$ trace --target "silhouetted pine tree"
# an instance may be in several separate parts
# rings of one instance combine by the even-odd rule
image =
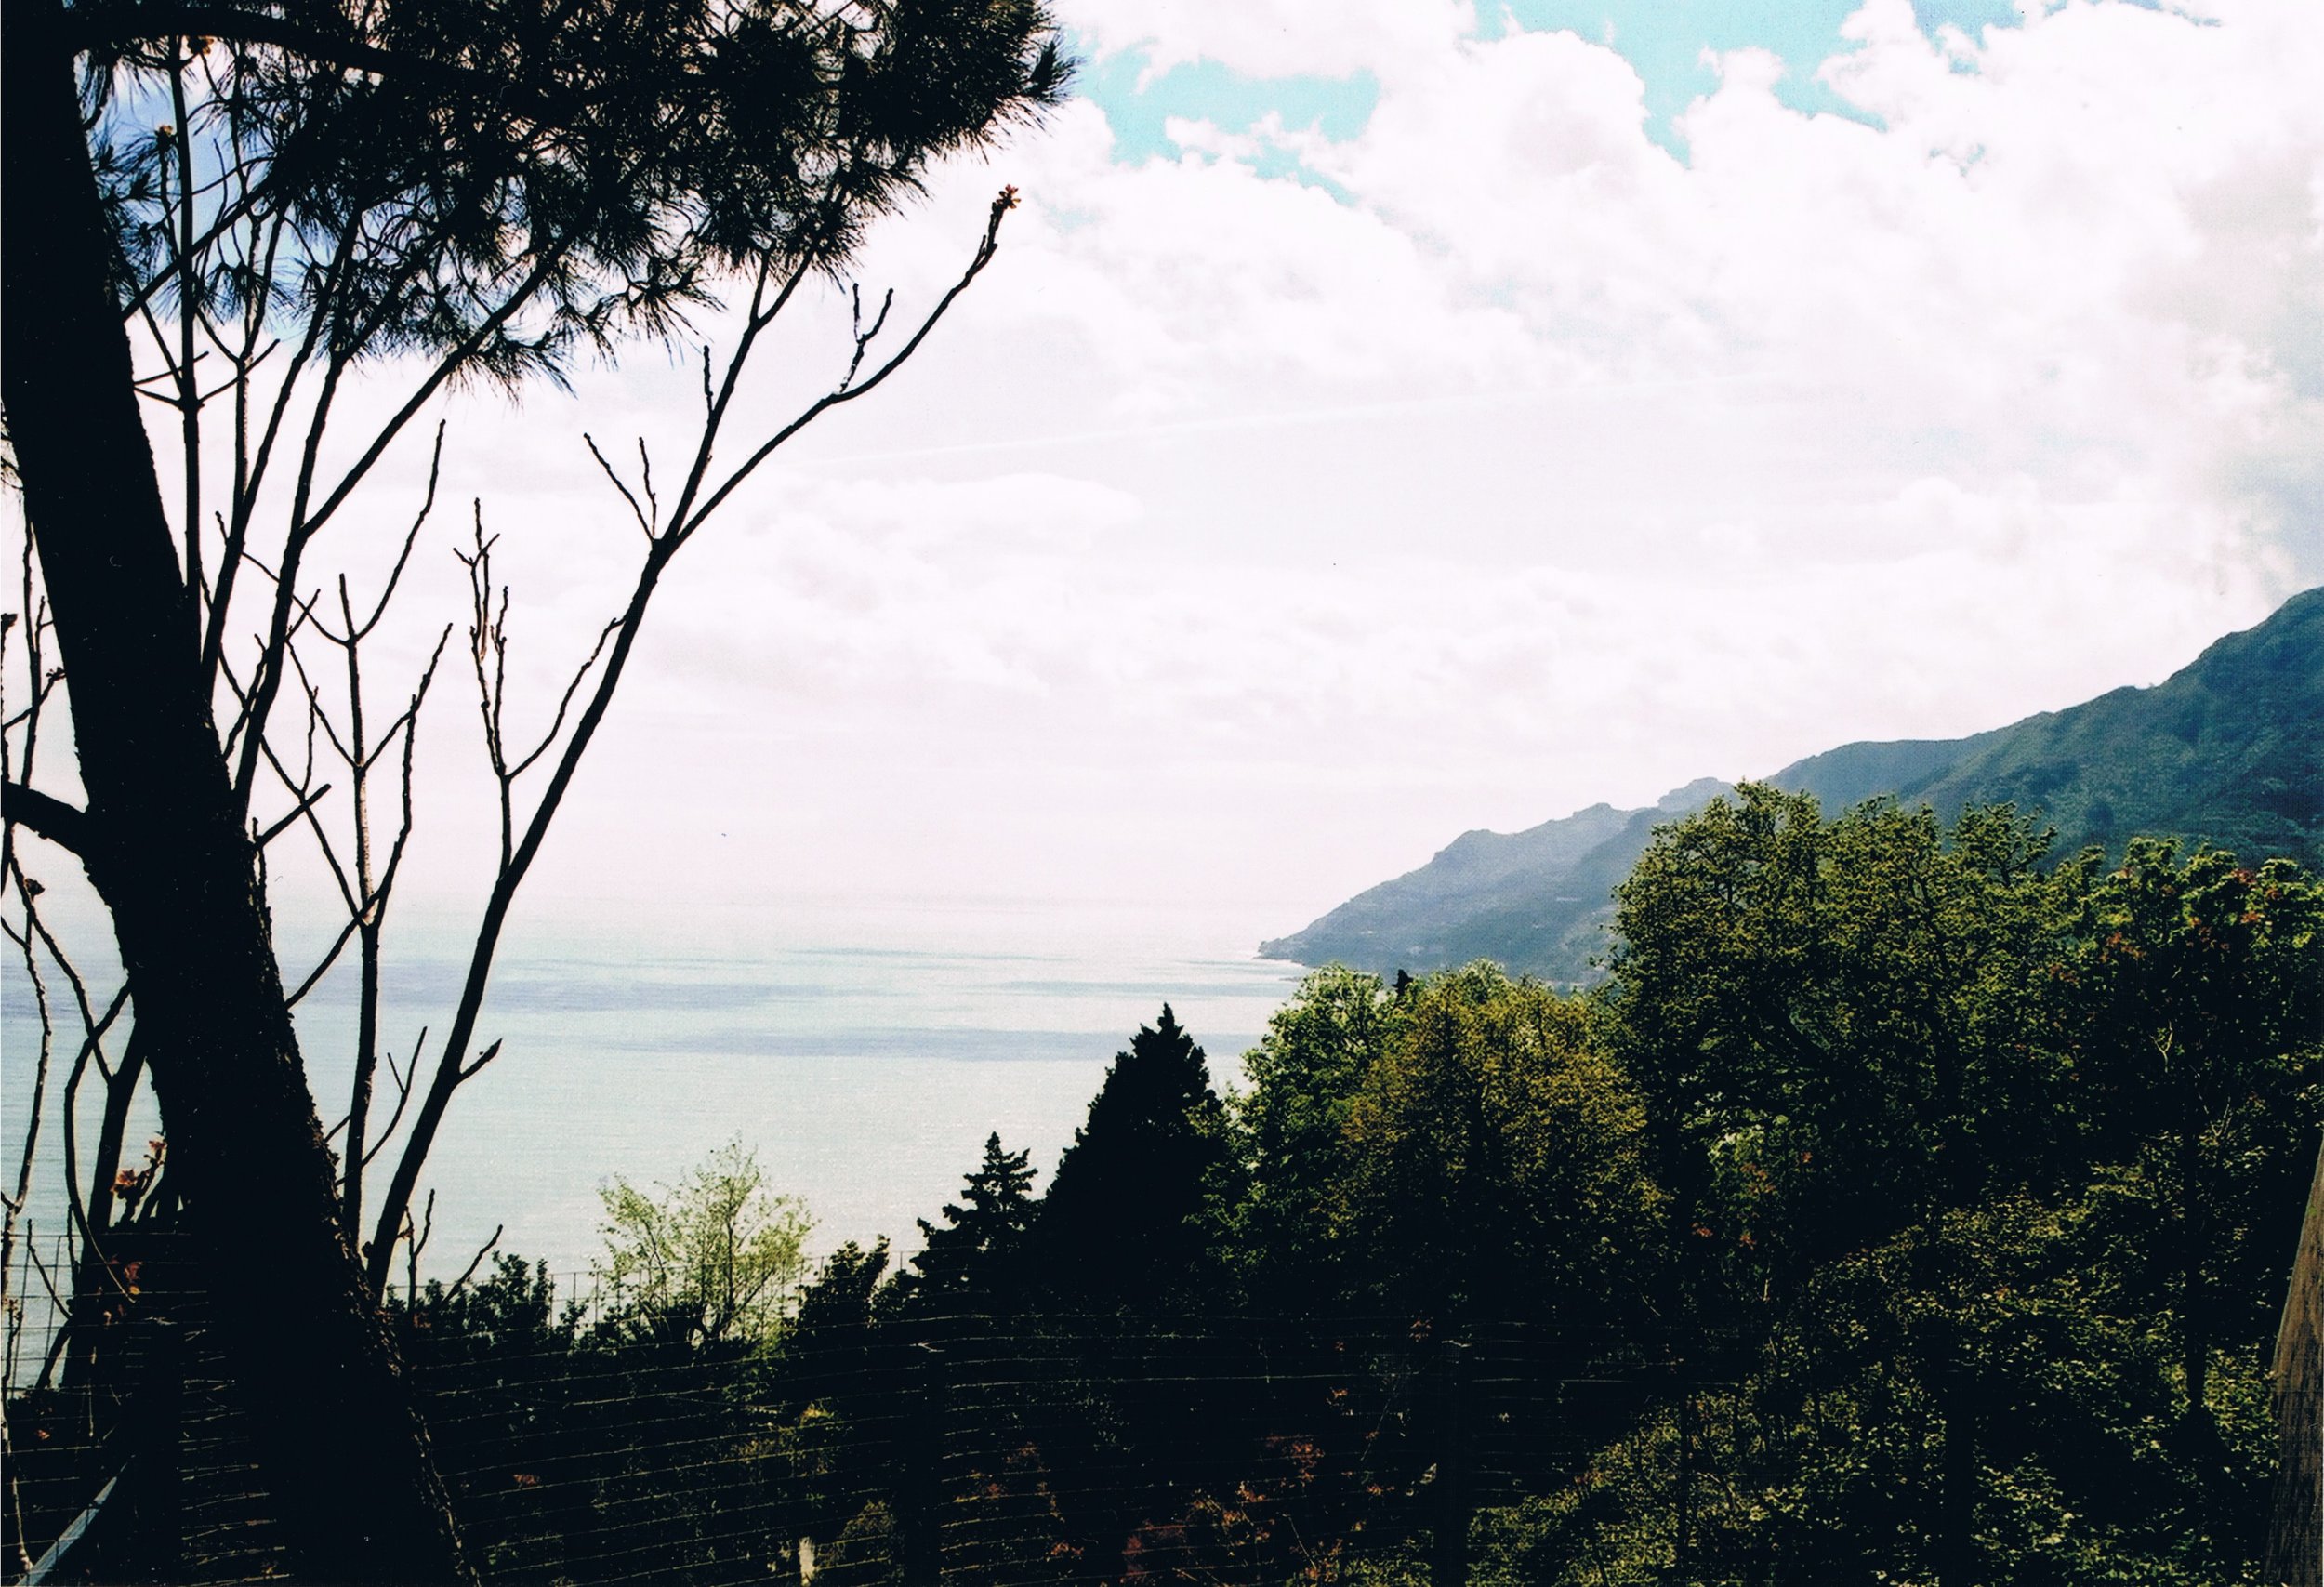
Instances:
[[[1037,1171],[1029,1168],[1029,1151],[1006,1152],[997,1132],[988,1135],[981,1166],[965,1177],[964,1204],[948,1204],[941,1210],[942,1224],[917,1219],[926,1246],[904,1280],[907,1306],[924,1316],[946,1311],[1012,1310],[1021,1296],[1023,1247],[1038,1206],[1029,1192]]]
[[[1206,1241],[1200,1216],[1207,1190],[1224,1165],[1220,1101],[1212,1090],[1203,1050],[1181,1028],[1167,1003],[1155,1026],[1141,1028],[1128,1051],[1118,1053],[1042,1201],[1037,1237],[1043,1287],[1064,1306],[1143,1306],[1187,1295],[1205,1262]]]

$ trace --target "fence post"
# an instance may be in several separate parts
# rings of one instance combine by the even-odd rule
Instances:
[[[920,1342],[910,1347],[905,1396],[903,1454],[899,1468],[898,1516],[905,1587],[937,1587],[943,1579],[942,1513],[944,1504],[944,1413],[942,1350],[933,1342]]]
[[[1470,1526],[1473,1512],[1471,1481],[1469,1394],[1471,1347],[1466,1341],[1446,1340],[1440,1346],[1437,1372],[1440,1410],[1438,1448],[1433,1484],[1434,1517],[1431,1569],[1432,1587],[1464,1587],[1468,1578]]]
[[[186,1331],[175,1322],[160,1322],[161,1359],[153,1363],[153,1385],[161,1394],[161,1402],[153,1410],[153,1530],[162,1580],[182,1580],[186,1573],[186,1525],[182,1525],[183,1475],[180,1459],[186,1424]]]
[[[1687,1360],[1683,1356],[1673,1362],[1672,1373],[1676,1395],[1677,1449],[1674,1502],[1673,1580],[1682,1583],[1692,1579],[1695,1564],[1693,1549],[1696,1424],[1692,1381]]]
[[[144,1325],[142,1383],[131,1404],[134,1425],[133,1495],[134,1551],[142,1573],[152,1580],[177,1580],[185,1575],[180,1488],[183,1382],[185,1369],[182,1331],[176,1322],[155,1317]]]

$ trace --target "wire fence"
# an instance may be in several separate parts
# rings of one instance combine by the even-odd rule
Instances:
[[[203,1289],[190,1281],[185,1246],[176,1237],[123,1235],[108,1242],[107,1260],[71,1266],[65,1241],[20,1244],[9,1290],[7,1351],[5,1511],[0,1511],[0,1550],[10,1580],[231,1583],[280,1578],[286,1571],[232,1378],[215,1348]]]
[[[1669,1370],[1627,1343],[1513,1324],[1449,1340],[1383,1319],[970,1316],[884,1324],[767,1355],[679,1346],[563,1344],[421,1366],[432,1437],[470,1549],[488,1580],[516,1582],[965,1582],[1016,1587],[1120,1582],[1467,1582],[1512,1553],[1490,1536],[1513,1508],[1589,1481],[1593,1461],[1668,1399]]]
[[[1442,1332],[1404,1320],[1356,1317],[962,1316],[796,1329],[772,1349],[640,1337],[596,1326],[587,1288],[566,1281],[514,1308],[400,1306],[393,1316],[466,1545],[483,1580],[496,1583],[1036,1587],[1193,1581],[1217,1587],[1815,1582],[1865,1580],[1818,1561],[1819,1541],[1767,1523],[1801,1474],[1822,1389],[1811,1358],[1746,1383],[1709,1354],[1689,1369],[1670,1340],[1504,1321]],[[158,1242],[48,1311],[45,1335],[26,1310],[10,1340],[5,1528],[6,1580],[253,1581],[285,1572],[245,1421],[182,1265]],[[1868,1492],[1895,1496],[1867,1522],[1908,1538],[1939,1478],[1938,1424],[1927,1405],[1904,1389],[1890,1402],[1851,1401],[1835,1434]]]

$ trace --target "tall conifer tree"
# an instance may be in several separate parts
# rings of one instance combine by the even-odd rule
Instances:
[[[1196,1277],[1206,1247],[1199,1217],[1208,1192],[1224,1164],[1220,1100],[1212,1090],[1204,1051],[1180,1025],[1166,1003],[1155,1026],[1141,1028],[1127,1051],[1118,1053],[1041,1203],[1039,1250],[1047,1269],[1041,1281],[1062,1300],[1099,1306],[1148,1304],[1184,1295]]]
[[[1007,1309],[1013,1304],[1020,1286],[1023,1249],[1037,1208],[1029,1189],[1038,1171],[1029,1168],[1030,1151],[1005,1152],[997,1131],[988,1135],[981,1166],[965,1177],[964,1204],[948,1204],[941,1210],[942,1224],[918,1220],[925,1244],[906,1282],[911,1301],[920,1311]]]

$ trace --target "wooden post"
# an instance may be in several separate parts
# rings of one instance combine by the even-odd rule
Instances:
[[[2271,1587],[2317,1587],[2324,1582],[2324,1149],[2319,1150],[2299,1241],[2292,1260],[2273,1367],[2273,1391],[2278,1423],[2279,1465],[2274,1484],[2264,1580]]]
[[[1473,1505],[1471,1488],[1469,1408],[1465,1403],[1469,1388],[1471,1348],[1466,1341],[1447,1340],[1440,1347],[1436,1374],[1439,1398],[1438,1446],[1433,1488],[1434,1520],[1431,1568],[1431,1587],[1466,1587],[1469,1567],[1468,1544]]]
[[[154,1580],[179,1580],[185,1576],[181,1503],[181,1438],[185,1359],[182,1329],[176,1322],[156,1318],[149,1324],[144,1386],[137,1403],[139,1421],[137,1518],[142,1561],[147,1577]]]
[[[905,1454],[899,1469],[898,1523],[904,1580],[907,1587],[939,1587],[944,1576],[942,1527],[945,1490],[943,1469],[945,1455],[943,1353],[936,1344],[922,1342],[911,1347],[905,1417]]]
[[[1674,1504],[1673,1580],[1682,1582],[1691,1580],[1692,1559],[1696,1428],[1690,1374],[1684,1356],[1673,1362],[1672,1374],[1676,1395],[1677,1446]]]

